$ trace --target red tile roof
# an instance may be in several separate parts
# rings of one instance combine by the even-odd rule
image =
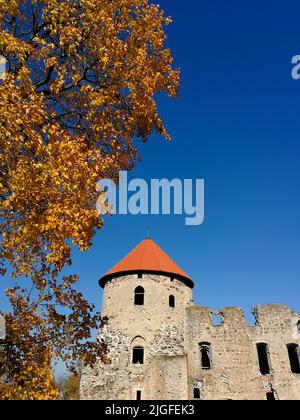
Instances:
[[[126,273],[149,272],[169,274],[176,276],[180,279],[186,281],[192,288],[193,283],[189,276],[174,263],[170,258],[154,241],[148,238],[141,242],[126,256],[101,277],[99,284],[103,287],[107,279]]]

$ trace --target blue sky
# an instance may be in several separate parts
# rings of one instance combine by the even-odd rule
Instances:
[[[173,23],[168,29],[168,44],[171,48],[177,65],[181,68],[181,85],[178,100],[173,101],[162,96],[158,98],[159,110],[172,137],[172,143],[154,136],[148,143],[138,146],[143,160],[128,177],[133,178],[205,178],[205,223],[197,227],[184,226],[184,216],[115,216],[107,218],[104,227],[94,238],[93,247],[85,254],[74,250],[72,271],[80,275],[80,287],[87,298],[96,304],[97,309],[101,309],[101,291],[96,280],[146,236],[147,225],[151,225],[151,236],[195,282],[194,303],[217,310],[225,306],[241,306],[249,319],[251,306],[264,303],[284,303],[300,313],[300,168],[300,81],[291,79],[292,57],[300,52],[300,4],[295,1],[228,0],[172,1],[160,0],[167,15],[172,15]]]
[[[173,16],[173,23],[168,29],[169,43],[177,64],[181,69],[181,84],[178,101],[172,101],[160,96],[159,108],[172,139],[171,143],[155,137],[139,148],[143,159],[129,177],[154,178],[204,178],[206,183],[205,198],[205,223],[197,227],[185,226],[183,216],[113,216],[107,220],[103,229],[95,238],[93,248],[85,254],[74,253],[74,269],[80,272],[82,288],[100,307],[101,295],[96,279],[135,246],[145,236],[147,225],[151,225],[151,236],[195,281],[194,299],[197,304],[211,307],[216,310],[226,306],[237,305],[243,308],[250,320],[250,306],[265,303],[284,303],[300,312],[300,188],[300,81],[291,79],[292,56],[300,53],[300,4],[295,1],[230,1],[212,0],[184,2],[160,0],[166,14]]]

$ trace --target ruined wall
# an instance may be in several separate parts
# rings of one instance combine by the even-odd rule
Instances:
[[[193,390],[194,386],[198,385],[200,389],[201,399],[241,399],[246,398],[244,391],[245,385],[247,388],[247,399],[255,399],[256,379],[256,370],[252,360],[251,353],[252,344],[249,332],[241,310],[233,307],[221,310],[223,321],[221,325],[213,325],[211,316],[213,312],[208,308],[195,306],[190,309],[187,324],[186,339],[188,343],[189,385],[189,397],[193,399]],[[211,357],[212,369],[201,369],[199,345],[202,342],[206,342],[211,344]]]
[[[299,345],[298,351],[300,348],[300,314],[297,314],[287,307],[282,305],[258,305],[253,311],[256,321],[256,325],[250,329],[253,343],[263,342],[268,344],[269,354],[269,361],[271,370],[270,375],[260,378],[263,385],[263,390],[267,389],[271,386],[274,390],[277,398],[282,400],[291,399],[295,399],[300,400],[300,374],[292,373],[287,348],[287,344],[295,343]],[[298,356],[300,360],[300,352]],[[259,395],[263,396],[263,392]]]
[[[113,331],[107,324],[100,333],[97,339],[105,342],[108,348],[107,360],[105,364],[100,361],[95,365],[93,369],[87,368],[83,371],[81,381],[81,399],[94,399],[99,400],[122,399],[131,399],[130,382],[129,373],[129,352],[131,341],[130,337],[123,334],[119,331]]]
[[[109,324],[105,326],[97,339],[102,340],[108,345],[107,363],[98,362],[93,369],[85,369],[82,375],[81,384],[81,399],[118,400],[135,400],[138,390],[142,390],[142,398],[152,400],[167,399],[187,399],[187,360],[185,352],[182,331],[173,326],[162,323],[152,342],[142,341],[145,349],[145,359],[144,364],[133,364],[131,359],[132,349],[132,338],[118,331],[112,330]],[[185,388],[181,385],[186,382]]]
[[[81,383],[81,397],[85,399],[132,400],[136,399],[138,390],[142,391],[142,399],[157,400],[180,400],[193,399],[194,387],[200,389],[200,399],[248,399],[265,400],[267,392],[272,392],[276,399],[300,399],[300,374],[292,373],[286,345],[292,343],[300,345],[300,315],[282,305],[260,305],[253,309],[256,321],[252,326],[247,325],[242,310],[236,307],[228,307],[216,312],[208,308],[193,306],[191,289],[178,280],[166,276],[145,274],[140,278],[136,275],[125,276],[111,280],[105,287],[103,298],[103,316],[109,316],[109,322],[99,334],[98,340],[104,340],[108,347],[107,364],[99,363],[92,369],[85,370]],[[260,372],[256,344],[267,343],[270,368],[270,373],[264,375]],[[211,369],[201,368],[199,344],[204,342],[210,344]],[[141,346],[145,349],[144,364],[132,364],[132,350],[133,346]],[[134,290],[139,284],[145,289],[145,300],[143,306],[134,305]],[[220,314],[222,322],[218,325],[213,325],[212,314]],[[169,294],[175,295],[175,308],[169,307]]]
[[[213,326],[212,319],[212,314],[217,314],[208,308],[195,306],[188,309],[186,337],[188,344],[189,397],[193,399],[193,387],[199,386],[201,394],[201,399],[253,399],[266,400],[266,392],[274,391],[275,399],[300,399],[300,375],[291,373],[290,364],[286,345],[290,343],[300,344],[300,334],[297,326],[300,317],[287,307],[280,305],[260,305],[253,309],[257,324],[253,326],[247,326],[241,309],[232,307],[222,309],[218,313],[222,318],[222,324]],[[265,376],[260,373],[256,344],[261,342],[268,344],[271,372]],[[211,344],[211,357],[212,369],[201,369],[199,345],[202,342],[207,342]]]

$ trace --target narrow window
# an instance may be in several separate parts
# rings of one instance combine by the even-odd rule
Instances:
[[[299,350],[299,346],[296,344],[288,344],[287,346],[290,363],[292,373],[296,373],[299,374],[300,372]]]
[[[140,286],[137,286],[134,292],[134,305],[140,305],[140,306],[144,305],[144,288]]]
[[[170,295],[169,298],[169,306],[173,308],[175,307],[175,297],[172,295]]]
[[[274,392],[272,390],[270,393],[269,391],[266,395],[266,399],[269,400],[275,400]]]
[[[297,329],[300,334],[300,319],[297,323]]]
[[[211,353],[210,344],[208,343],[200,343],[199,346],[200,352],[200,356],[201,368],[204,369],[211,369]]]
[[[136,400],[141,400],[141,396],[142,392],[141,390],[137,390],[136,395]]]
[[[194,399],[200,399],[200,389],[197,387],[195,387],[193,391],[193,395]]]
[[[143,274],[142,273],[138,273],[138,277],[139,279],[143,277]]]
[[[265,375],[270,373],[270,369],[268,355],[268,345],[264,343],[258,343],[256,344],[257,348],[257,352],[258,356],[259,364],[260,371],[262,375]]]
[[[143,364],[144,362],[144,351],[143,347],[135,347],[133,348],[132,359],[132,363],[135,364]]]

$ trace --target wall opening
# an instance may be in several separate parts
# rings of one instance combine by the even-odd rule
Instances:
[[[271,391],[266,394],[266,399],[269,400],[275,400],[275,396],[273,391]]]
[[[200,399],[200,389],[197,387],[196,386],[193,390],[193,398],[196,399]]]
[[[132,353],[132,363],[135,364],[143,364],[144,362],[144,348],[142,347],[134,347]]]
[[[144,305],[144,296],[145,292],[143,287],[142,286],[138,286],[134,291],[134,305],[138,305],[140,306]]]
[[[138,277],[139,279],[143,278],[143,273],[139,272],[141,273],[138,273]]]
[[[292,373],[296,373],[298,374],[300,373],[300,369],[299,350],[299,346],[296,344],[288,344],[287,346],[290,364],[291,369]]]
[[[297,329],[300,334],[300,319],[297,323]]]
[[[175,307],[175,297],[172,295],[170,295],[169,298],[169,306],[173,308]]]
[[[211,316],[213,325],[221,325],[222,323],[222,318],[220,314],[212,314]]]
[[[270,373],[270,368],[268,350],[268,345],[265,343],[257,343],[256,345],[257,349],[257,353],[259,362],[259,368],[262,375],[265,375]]]
[[[141,400],[142,395],[142,391],[141,390],[137,390],[136,393],[136,400],[139,400],[137,401]]]
[[[200,356],[200,364],[202,369],[211,369],[211,347],[210,343],[204,342],[199,344]]]
[[[249,326],[255,326],[257,323],[256,314],[255,316],[254,310],[249,310],[247,307],[245,311],[244,312],[244,316],[248,327]]]

